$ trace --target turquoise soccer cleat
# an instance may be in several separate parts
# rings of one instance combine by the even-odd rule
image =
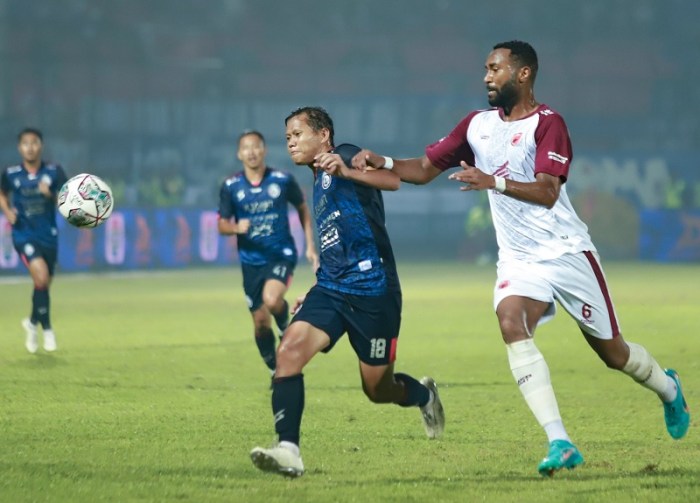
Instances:
[[[579,451],[571,442],[564,440],[555,440],[550,443],[548,455],[539,463],[538,470],[541,475],[551,477],[555,472],[564,468],[568,469],[572,469],[584,462],[583,457]]]
[[[683,395],[679,377],[677,372],[672,369],[666,369],[665,373],[675,381],[677,386],[677,397],[671,402],[663,402],[666,427],[670,436],[675,439],[679,439],[686,435],[689,425],[689,410],[687,404]]]

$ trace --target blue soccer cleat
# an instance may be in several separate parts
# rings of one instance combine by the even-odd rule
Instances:
[[[678,373],[672,369],[666,369],[665,374],[669,376],[676,382],[677,390],[677,397],[671,402],[663,402],[666,427],[670,436],[675,439],[679,439],[686,435],[689,425],[689,410],[683,394]]]
[[[538,470],[541,475],[551,477],[555,472],[564,468],[569,469],[573,469],[584,462],[584,460],[578,449],[570,442],[566,440],[555,440],[550,443],[548,455],[539,463]]]

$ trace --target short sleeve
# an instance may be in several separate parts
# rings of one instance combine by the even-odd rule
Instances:
[[[234,216],[235,213],[232,200],[230,187],[232,183],[233,183],[231,179],[226,179],[222,184],[220,189],[219,200],[219,217],[223,219],[227,220]]]
[[[9,194],[11,189],[7,169],[5,169],[0,176],[0,189],[4,193]]]
[[[362,150],[359,147],[353,144],[345,143],[338,146],[334,148],[333,152],[341,156],[344,162],[348,167],[352,167],[352,158]]]
[[[567,127],[563,119],[559,114],[546,110],[549,114],[542,114],[534,135],[536,144],[535,167],[535,173],[546,173],[566,180],[573,155],[571,142]]]
[[[479,111],[474,111],[465,117],[448,135],[434,143],[428,145],[425,149],[425,154],[433,165],[443,171],[453,167],[459,166],[461,161],[465,161],[470,165],[474,165],[475,161],[474,153],[468,143],[467,138],[467,132],[470,122]]]

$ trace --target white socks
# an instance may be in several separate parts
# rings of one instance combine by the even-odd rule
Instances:
[[[534,343],[532,338],[506,345],[511,371],[526,402],[540,424],[544,428],[550,442],[557,439],[569,440],[568,436],[562,422],[557,403],[551,383],[549,370],[543,356]]]
[[[657,393],[661,400],[665,402],[670,402],[675,399],[677,392],[677,388],[674,381],[670,376],[666,375],[654,358],[648,352],[643,346],[631,342],[627,342],[630,352],[629,358],[622,371],[624,373],[628,375],[643,386]]]
[[[531,338],[506,345],[511,371],[527,404],[546,433],[550,442],[557,439],[570,440],[563,425],[552,386],[548,367],[542,355]],[[672,402],[678,393],[675,381],[667,375],[645,348],[640,345],[628,342],[630,353],[629,359],[622,371],[643,386],[653,391],[665,402]]]

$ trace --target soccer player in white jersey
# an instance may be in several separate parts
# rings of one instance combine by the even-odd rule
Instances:
[[[608,367],[622,372],[658,395],[664,405],[666,428],[672,438],[679,439],[687,433],[689,414],[676,371],[669,369],[663,370],[644,347],[623,339],[598,255],[585,226],[572,208],[565,186],[572,157],[571,143],[563,118],[549,107],[536,101],[533,90],[538,68],[536,51],[524,41],[498,43],[487,57],[485,81],[490,109],[474,111],[465,117],[448,136],[428,146],[422,158],[394,160],[367,150],[359,152],[352,160],[356,169],[370,167],[392,169],[405,181],[418,184],[427,183],[451,167],[461,166],[462,170],[452,173],[448,178],[465,184],[460,190],[487,190],[499,248],[494,305],[512,372],[525,400],[549,438],[549,451],[537,469],[545,477],[563,468],[572,469],[583,462],[583,457],[571,441],[562,421],[545,360],[532,339],[536,328],[555,314],[555,300],[574,318],[588,343]]]

